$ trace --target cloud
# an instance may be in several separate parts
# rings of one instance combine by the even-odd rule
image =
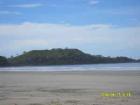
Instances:
[[[103,49],[105,51],[113,51],[113,50],[121,52],[122,51],[129,51],[127,50],[136,51],[140,51],[140,46],[139,48],[140,42],[140,27],[123,27],[119,28],[111,25],[105,24],[95,24],[79,26],[63,24],[56,24],[42,23],[38,23],[24,22],[26,23],[18,24],[8,24],[10,25],[5,24],[1,24],[0,27],[0,44],[1,52],[5,53],[10,50],[10,51],[14,51],[18,52],[20,48],[20,51],[27,50],[38,49],[42,49],[60,47],[64,48],[65,47],[72,47],[79,48],[77,47],[83,48],[84,46],[85,50],[87,48],[95,49],[96,50],[94,51]]]
[[[11,5],[8,7],[13,7],[26,8],[33,8],[42,7],[44,5],[39,3],[35,3],[33,4],[21,4],[15,5]]]
[[[21,13],[20,12],[12,11],[0,11],[0,15],[21,15]]]
[[[90,6],[91,5],[95,5],[99,4],[99,1],[97,0],[93,0],[89,1]]]

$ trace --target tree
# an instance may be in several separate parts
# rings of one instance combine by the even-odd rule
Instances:
[[[6,58],[2,56],[0,56],[0,66],[8,66],[8,62],[7,58]]]

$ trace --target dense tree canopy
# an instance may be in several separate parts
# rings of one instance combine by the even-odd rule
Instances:
[[[136,60],[125,57],[119,57],[113,58],[109,57],[105,57],[98,55],[93,55],[87,54],[77,49],[62,49],[58,48],[60,49],[43,50],[35,50],[27,52],[24,52],[23,54],[9,59],[9,61],[11,64],[12,65],[18,66],[27,65],[55,65],[72,64],[86,64],[103,63],[115,63],[128,62],[132,62]]]
[[[8,66],[8,62],[6,58],[2,56],[0,56],[0,66]]]

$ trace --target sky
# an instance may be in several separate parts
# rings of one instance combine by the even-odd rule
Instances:
[[[113,57],[118,56],[127,56],[133,58],[140,58],[140,0],[0,0],[0,55],[8,57],[13,56],[19,55],[23,53],[23,51],[37,50],[41,50],[55,48],[76,48],[88,53],[96,55],[111,56]]]

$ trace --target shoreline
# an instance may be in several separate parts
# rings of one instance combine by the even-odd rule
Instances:
[[[0,67],[0,72],[5,71],[14,72],[18,71],[23,72],[23,71],[30,72],[54,72],[61,71],[59,72],[68,71],[74,71],[72,72],[77,71],[77,72],[80,71],[84,71],[82,72],[87,71],[139,71],[140,69],[140,63],[119,63],[115,64],[93,64],[77,65],[61,65],[57,66],[59,65],[51,66],[22,66],[18,67],[20,66],[16,67]]]
[[[121,62],[117,63],[111,62],[113,63],[96,63],[82,64],[64,64],[60,65],[62,64],[58,65],[60,64],[56,65],[55,64],[53,65],[26,65],[16,66],[12,65],[6,66],[0,66],[0,68],[14,67],[55,67],[68,66],[78,66],[91,65],[108,65],[112,64],[110,65],[119,64],[137,64],[138,63],[139,65],[140,62]]]

